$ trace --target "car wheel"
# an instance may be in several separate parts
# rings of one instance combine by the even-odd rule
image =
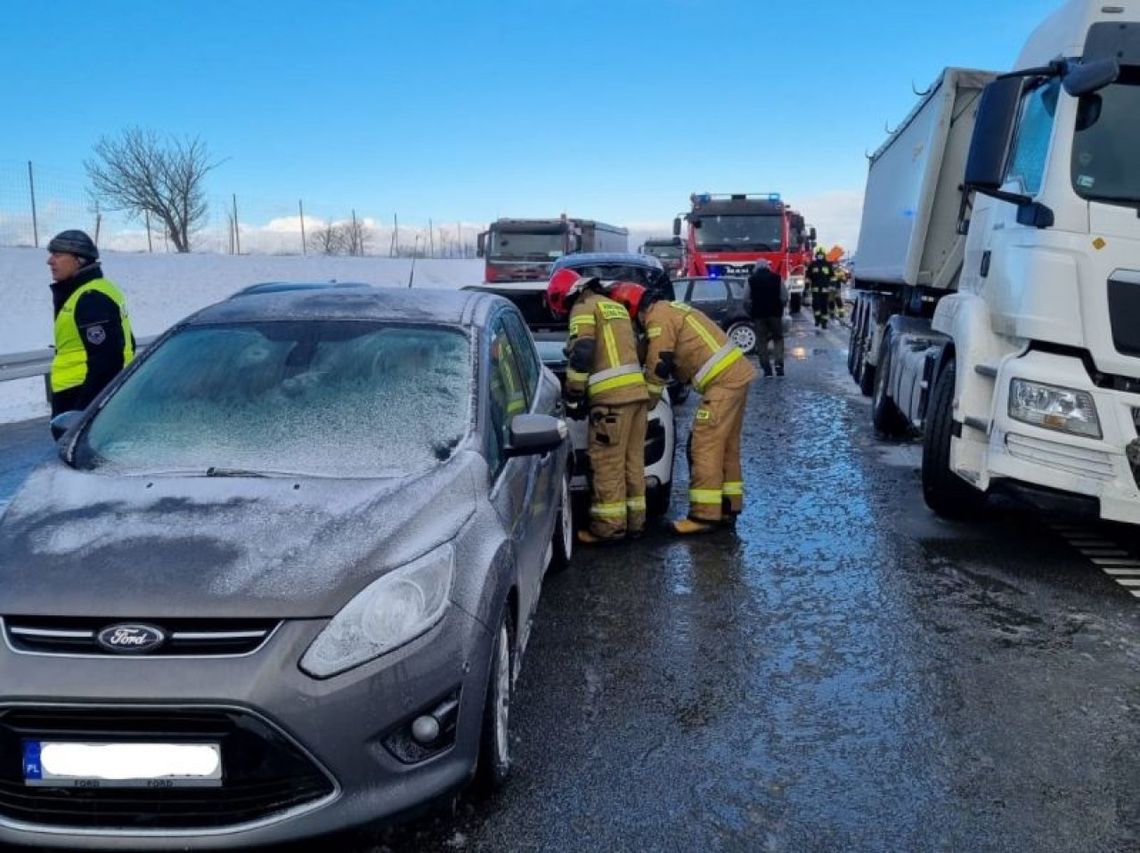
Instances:
[[[494,642],[489,665],[488,684],[484,709],[475,784],[478,793],[487,794],[499,789],[507,779],[510,769],[509,728],[509,715],[512,686],[511,641],[511,620],[509,606],[504,602],[504,613]]]
[[[738,321],[730,326],[727,330],[728,338],[747,355],[752,353],[756,347],[757,337],[754,329],[751,323],[743,321]]]
[[[557,571],[567,568],[571,561],[575,536],[573,503],[570,490],[570,475],[568,470],[563,476],[560,489],[559,506],[553,533],[551,568]]]
[[[950,469],[950,448],[954,425],[952,411],[956,374],[955,360],[950,360],[938,375],[931,395],[930,410],[925,424],[921,472],[924,501],[937,515],[949,519],[965,519],[978,515],[986,503],[986,494],[974,488]]]
[[[789,309],[791,314],[799,314],[802,307],[802,295],[798,293],[792,293],[789,298]]]

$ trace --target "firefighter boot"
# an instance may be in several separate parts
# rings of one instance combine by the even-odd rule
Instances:
[[[580,544],[587,545],[598,545],[611,543],[620,541],[625,537],[621,535],[615,536],[600,536],[587,529],[580,529],[577,533],[577,540]]]
[[[691,535],[712,532],[714,529],[714,524],[695,520],[690,518],[684,518],[673,521],[671,526],[674,532],[679,535]]]

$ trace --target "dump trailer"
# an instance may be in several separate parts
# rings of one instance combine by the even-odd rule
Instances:
[[[960,517],[984,511],[986,494],[1007,490],[1051,506],[1080,507],[1108,520],[1140,523],[1140,98],[1140,0],[1108,4],[1070,0],[1034,30],[1010,73],[947,68],[870,161],[853,281],[855,304],[849,353],[850,372],[872,399],[873,424],[883,434],[923,433],[922,484],[925,501],[941,516]]]

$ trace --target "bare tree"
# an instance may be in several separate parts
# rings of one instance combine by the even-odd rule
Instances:
[[[328,225],[312,230],[308,236],[308,246],[315,252],[327,255],[339,254],[345,249],[345,237],[342,225],[331,223]]]
[[[354,214],[353,220],[341,224],[344,236],[344,250],[348,255],[363,256],[371,240],[371,235],[369,231],[361,220],[356,219]]]
[[[94,158],[83,161],[91,186],[90,194],[109,209],[126,211],[131,218],[142,218],[148,213],[162,223],[166,234],[180,253],[189,252],[191,235],[205,222],[207,210],[203,186],[205,176],[223,162],[211,160],[206,144],[198,138],[160,138],[154,131],[128,127],[117,137],[102,137],[94,148]]]

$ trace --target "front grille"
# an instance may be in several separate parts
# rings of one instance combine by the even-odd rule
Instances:
[[[1140,356],[1140,274],[1130,271],[1120,271],[1108,280],[1108,305],[1114,348],[1120,353],[1125,355]]]
[[[98,633],[108,627],[125,624],[143,624],[161,629],[169,639],[145,657],[230,656],[250,654],[263,644],[279,623],[274,620],[210,619],[114,619],[94,617],[28,617],[10,616],[3,619],[5,636],[9,644],[15,651],[28,653],[105,656],[117,657],[123,655],[106,649],[97,642]]]
[[[0,710],[0,815],[12,820],[64,828],[153,830],[221,828],[264,819],[324,798],[336,790],[328,777],[286,737],[260,718],[237,710],[94,708],[11,708]],[[212,742],[220,744],[223,767],[222,786],[211,788],[90,788],[26,786],[22,767],[23,743],[29,740],[92,742]]]
[[[1111,456],[1105,453],[1010,432],[1006,436],[1006,446],[1010,455],[1028,462],[1049,467],[1066,473],[1106,482],[1112,480],[1115,473]]]

